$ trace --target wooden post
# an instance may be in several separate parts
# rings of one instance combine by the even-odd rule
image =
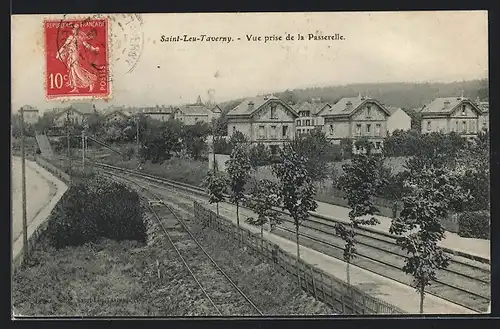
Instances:
[[[25,160],[25,154],[24,131],[24,107],[22,107],[20,111],[21,113],[21,159],[22,181],[22,214],[23,236],[23,253],[24,261],[26,261],[28,256],[28,247],[27,224],[27,211],[26,188],[26,183]]]
[[[322,287],[322,290],[323,300],[326,304],[325,286],[323,275],[323,271],[320,270],[319,272],[320,274],[320,279]]]
[[[312,280],[312,284],[314,293],[314,297],[317,298],[317,294],[315,281],[313,268],[311,265],[310,269]]]

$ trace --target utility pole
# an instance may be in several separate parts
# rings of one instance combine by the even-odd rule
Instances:
[[[68,167],[69,173],[70,183],[71,185],[72,177],[72,167],[71,158],[70,141],[69,122],[69,109],[66,115],[67,120],[66,121],[67,125],[66,123],[67,142],[67,153],[69,165],[69,169]]]
[[[139,116],[137,115],[135,116],[136,126],[136,155],[138,158],[139,154]]]
[[[84,171],[85,168],[85,133],[83,129],[82,131],[82,167]]]
[[[27,260],[28,254],[28,247],[27,224],[27,211],[26,188],[26,183],[25,160],[25,154],[24,131],[24,107],[22,107],[20,111],[21,113],[21,157],[22,163],[21,161],[22,175],[22,205],[23,237],[23,252],[24,260]]]

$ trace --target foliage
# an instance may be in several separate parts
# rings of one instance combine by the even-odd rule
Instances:
[[[291,143],[288,143],[279,151],[280,161],[272,165],[272,169],[277,178],[280,180],[281,195],[283,200],[283,209],[287,209],[293,219],[296,230],[297,255],[297,259],[300,259],[299,238],[299,227],[303,221],[308,219],[309,215],[309,211],[313,211],[317,208],[317,204],[314,198],[316,191],[315,185],[308,169],[308,159],[296,151]]]
[[[45,111],[42,116],[40,116],[38,120],[35,124],[35,130],[40,133],[44,133],[48,131],[53,127],[54,123],[54,118],[56,113],[53,111]]]
[[[442,161],[443,164],[453,159],[459,150],[465,147],[466,143],[464,139],[460,135],[453,132],[448,134],[433,132],[429,134],[420,134],[420,132],[415,130],[406,131],[400,130],[396,130],[384,140],[384,153],[388,156],[414,156],[430,158],[436,157],[438,161]]]
[[[206,141],[206,137],[208,136],[210,128],[208,124],[206,123],[197,122],[196,125],[184,126],[183,139],[183,144],[186,151],[192,158],[196,160],[200,159],[202,152],[206,150],[207,146]]]
[[[349,213],[349,218],[350,222],[346,224],[338,222],[335,228],[337,233],[345,242],[343,257],[347,264],[347,278],[348,284],[350,284],[349,273],[349,264],[355,256],[356,251],[355,247],[356,241],[355,229],[359,228],[360,225],[374,225],[380,223],[373,215],[379,211],[374,204],[372,198],[378,194],[382,186],[386,185],[385,176],[386,171],[383,170],[383,158],[372,155],[370,150],[371,144],[367,143],[361,146],[366,149],[367,153],[356,154],[353,158],[351,162],[343,165],[343,173],[339,179],[339,184],[346,195],[348,205],[351,209]],[[366,218],[367,215],[372,217]]]
[[[490,239],[490,224],[491,226],[490,211],[469,211],[458,214],[459,230],[458,234],[462,237],[469,238],[486,239]]]
[[[278,93],[277,96],[286,103],[292,105],[294,105],[298,103],[299,101],[298,97],[296,96],[294,92],[287,89],[287,90],[281,93]]]
[[[210,198],[209,199],[209,203],[213,204],[213,202],[217,204],[225,200],[225,193],[227,189],[229,182],[227,177],[223,173],[219,172],[215,173],[212,171],[208,171],[204,180],[203,184],[208,190]]]
[[[144,133],[142,140],[142,145],[140,152],[141,159],[146,160],[150,160],[154,163],[160,163],[171,158],[174,152],[180,152],[182,148],[181,138],[182,136],[182,125],[176,121],[168,121],[160,124],[148,123],[148,128]]]
[[[53,212],[53,218],[49,222],[47,232],[52,245],[59,249],[69,245],[81,245],[87,242],[94,242],[100,237],[104,237],[117,240],[136,240],[144,242],[146,238],[146,229],[142,219],[142,210],[138,194],[129,190],[123,185],[107,180],[99,175],[82,183],[71,186]]]
[[[350,138],[342,138],[340,141],[340,145],[342,156],[344,159],[348,159],[352,157],[353,145],[353,140]]]
[[[247,205],[257,214],[257,218],[250,217],[245,220],[252,225],[260,226],[261,230],[261,237],[263,234],[263,225],[267,223],[272,227],[282,222],[278,212],[273,208],[281,206],[282,202],[280,194],[280,188],[276,183],[269,180],[260,180],[255,184],[250,192],[250,196]]]
[[[227,136],[227,128],[228,124],[227,117],[226,115],[221,113],[220,117],[216,117],[212,118],[211,125],[211,129],[212,135],[217,136]]]
[[[449,261],[441,249],[437,246],[438,242],[444,238],[445,231],[440,222],[448,217],[449,203],[460,199],[464,201],[469,197],[460,187],[457,175],[446,168],[433,166],[427,163],[424,167],[410,171],[409,175],[405,181],[405,186],[407,190],[402,199],[404,205],[399,217],[393,219],[390,228],[390,233],[398,235],[397,244],[410,255],[405,260],[404,272],[412,275],[414,279],[413,283],[420,293],[421,299],[421,312],[423,312],[424,289],[430,282],[436,278],[436,270],[447,266]]]
[[[11,128],[12,136],[15,138],[19,138],[21,135],[21,116],[20,114],[16,114],[11,117]],[[26,120],[25,119],[24,126],[24,135],[27,137],[34,137],[35,135],[35,130],[33,125],[26,122]]]
[[[240,131],[236,131],[230,136],[229,143],[233,149],[237,144],[245,144],[249,142],[248,137],[241,132]]]
[[[296,153],[306,159],[307,159],[307,171],[314,182],[318,182],[324,180],[327,176],[327,165],[330,145],[326,138],[325,134],[319,129],[314,129],[309,132],[296,137],[290,144]]]
[[[230,155],[232,150],[232,148],[231,144],[228,143],[224,137],[215,137],[214,140],[214,149],[215,153],[220,154]]]
[[[250,148],[249,158],[250,156],[250,163],[252,167],[254,170],[261,166],[269,165],[271,162],[271,153],[268,147],[262,143],[258,143],[254,145]]]
[[[229,184],[231,191],[230,200],[236,204],[237,210],[237,221],[239,226],[239,205],[244,198],[245,186],[250,177],[250,173],[251,167],[249,157],[249,151],[246,144],[241,143],[234,146],[229,159],[226,163],[226,169],[229,176]]]

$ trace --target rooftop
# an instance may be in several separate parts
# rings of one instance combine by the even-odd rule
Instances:
[[[280,100],[273,95],[269,96],[259,96],[246,99],[241,103],[232,109],[227,115],[251,115],[256,110],[261,107],[266,103],[271,100]]]

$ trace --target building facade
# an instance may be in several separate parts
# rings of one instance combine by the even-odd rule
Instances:
[[[375,99],[358,95],[358,97],[343,98],[329,108],[325,109],[318,114],[324,118],[324,124],[323,131],[331,142],[335,144],[339,144],[341,139],[348,138],[356,140],[365,137],[374,144],[375,148],[381,150],[383,145],[383,140],[387,133],[387,120],[391,113],[389,112],[387,108]]]
[[[274,153],[276,146],[280,146],[286,141],[294,138],[295,132],[295,123],[299,115],[292,107],[280,99],[274,96],[260,96],[245,100],[234,108],[227,114],[228,128],[228,137],[237,131],[243,133],[251,142],[264,144],[270,146]]]
[[[70,123],[82,125],[85,124],[87,117],[97,112],[94,104],[88,103],[75,103],[70,106],[61,110],[54,118],[54,125],[57,127],[64,127],[68,119]]]
[[[39,115],[39,110],[29,106],[30,107],[27,106],[23,108],[23,110],[24,122],[28,124],[35,124],[37,121],[38,123]]]
[[[155,107],[151,107],[143,108],[141,111],[142,114],[147,117],[156,120],[163,122],[165,122],[171,119],[173,119],[173,108],[164,106],[157,106]]]
[[[127,122],[130,118],[131,114],[126,111],[118,109],[113,110],[105,113],[105,122],[108,124],[119,123],[123,123]]]
[[[428,133],[437,132],[446,133],[455,132],[467,138],[475,137],[482,128],[480,125],[481,118],[484,114],[476,103],[465,97],[446,97],[434,99],[430,104],[424,106],[421,111],[422,117],[421,133]]]
[[[303,102],[298,104],[294,107],[299,116],[295,121],[296,133],[299,135],[305,134],[309,132],[314,129],[323,129],[324,125],[324,117],[317,115],[326,109],[330,109],[331,105],[317,101],[313,101],[311,102]]]
[[[386,107],[391,114],[387,120],[387,133],[392,134],[396,130],[411,130],[411,117],[404,111],[400,108],[392,107]]]
[[[203,103],[200,96],[198,96],[197,102],[193,104],[189,104],[173,108],[173,118],[181,121],[186,125],[194,125],[197,123],[210,123],[213,118],[218,118],[221,114],[220,107],[216,106],[210,108]]]

